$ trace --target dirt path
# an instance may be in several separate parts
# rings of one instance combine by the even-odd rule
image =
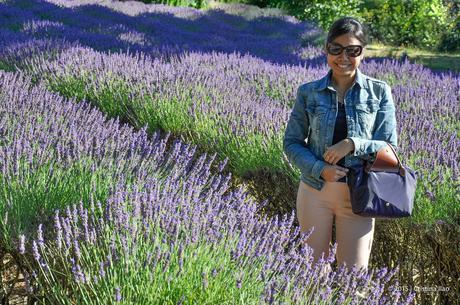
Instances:
[[[6,290],[7,294],[12,289],[10,296],[7,300],[0,299],[0,301],[7,305],[26,305],[27,303],[26,293],[25,289],[24,278],[22,274],[18,272],[17,266],[9,255],[5,255],[2,266],[4,268],[3,272],[2,285],[2,290]],[[5,291],[1,291],[0,298],[4,297],[3,294]]]

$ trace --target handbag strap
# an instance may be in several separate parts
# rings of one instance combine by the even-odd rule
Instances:
[[[399,171],[400,176],[404,177],[405,175],[405,169],[402,164],[399,157],[396,152],[393,146],[389,143],[387,143],[387,144],[392,150],[394,154],[395,155],[398,162],[398,166],[399,170],[398,173]]]
[[[388,168],[384,170],[377,170],[378,171],[393,172],[397,172],[400,176],[404,177],[406,172],[405,173],[405,169],[401,162],[401,161],[392,145],[387,142],[386,141],[387,147],[388,145],[391,149],[397,161],[397,167],[392,168]],[[373,163],[369,163],[369,161],[365,167],[365,172],[368,173],[371,171],[377,171],[374,169],[373,168],[375,164],[375,160]],[[381,149],[386,149],[385,147]]]

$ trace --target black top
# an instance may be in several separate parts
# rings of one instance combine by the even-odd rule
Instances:
[[[342,103],[338,102],[338,110],[334,131],[332,145],[333,145],[341,141],[346,138],[347,138],[347,126],[346,121],[345,108],[344,103]],[[345,157],[337,161],[337,165],[344,167],[344,162]],[[346,182],[345,177],[344,177],[340,179],[339,178],[338,182]]]

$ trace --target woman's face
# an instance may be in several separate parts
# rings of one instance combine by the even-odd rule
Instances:
[[[354,57],[348,56],[344,50],[338,55],[331,55],[325,50],[327,57],[327,62],[331,69],[332,69],[334,78],[341,77],[349,78],[350,77],[354,77],[356,70],[364,56],[364,49],[360,56]],[[337,37],[330,43],[333,45],[339,45],[345,47],[352,45],[358,45],[362,46],[361,42],[357,38],[351,34],[344,34]]]

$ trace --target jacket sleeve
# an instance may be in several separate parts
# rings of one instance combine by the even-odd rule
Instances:
[[[377,111],[374,128],[371,140],[354,137],[350,137],[354,144],[355,148],[351,154],[354,156],[362,156],[375,153],[387,143],[391,144],[397,151],[397,145],[398,138],[396,128],[396,121],[395,108],[391,92],[391,89],[389,85],[385,84],[379,110]]]
[[[309,120],[306,111],[306,104],[305,102],[306,98],[304,90],[305,86],[299,86],[295,103],[289,118],[285,132],[283,143],[283,149],[289,161],[294,165],[299,168],[302,173],[312,176],[320,180],[322,179],[320,176],[327,162],[317,159],[315,156],[307,147],[305,140],[309,135],[310,127]]]

